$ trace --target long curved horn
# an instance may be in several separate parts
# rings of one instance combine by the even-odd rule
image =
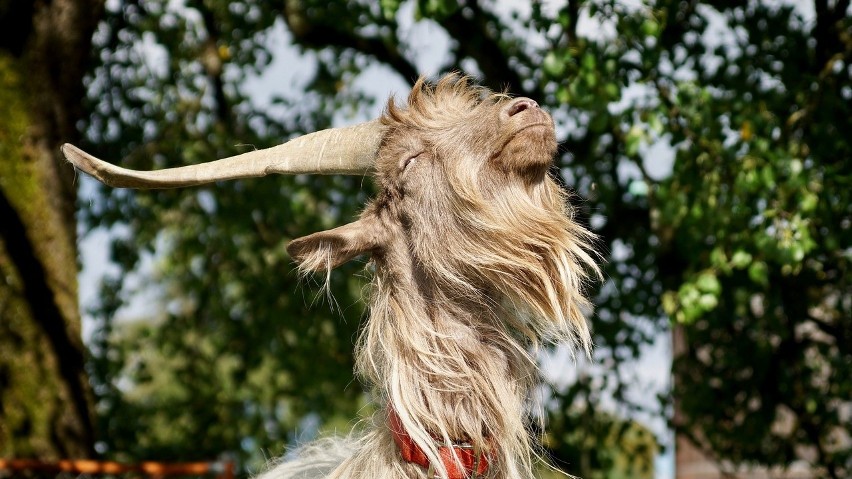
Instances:
[[[61,149],[66,159],[75,166],[109,186],[125,188],[170,188],[197,185],[222,180],[264,176],[271,174],[365,174],[374,168],[376,156],[384,131],[378,119],[348,127],[327,129],[299,137],[277,146],[250,152],[205,163],[153,171],[139,171],[122,168],[99,159],[70,144],[64,144]]]

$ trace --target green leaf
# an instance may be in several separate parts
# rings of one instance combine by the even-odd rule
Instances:
[[[640,146],[645,137],[644,131],[642,129],[639,125],[633,125],[627,133],[625,140],[625,153],[629,156],[636,156]]]
[[[629,183],[628,191],[631,195],[639,197],[646,196],[648,195],[649,189],[648,184],[643,180],[634,180]]]
[[[382,12],[383,17],[387,20],[391,20],[394,19],[401,5],[402,1],[400,0],[380,0],[379,4]]]
[[[746,267],[752,263],[752,255],[744,250],[736,250],[732,256],[731,261],[731,265],[739,269]]]
[[[641,28],[641,32],[646,36],[656,37],[659,35],[660,29],[659,25],[653,18],[649,18],[642,22]]]
[[[717,306],[718,302],[717,296],[713,294],[702,294],[697,302],[703,311],[711,311]]]
[[[594,55],[590,53],[587,53],[582,56],[581,64],[583,69],[589,72],[593,72],[596,68],[597,63],[596,59]]]
[[[755,261],[749,266],[748,271],[749,278],[757,284],[764,287],[768,286],[768,269],[766,263],[759,261]]]
[[[542,68],[545,73],[553,77],[559,77],[565,72],[565,64],[564,60],[558,57],[554,51],[549,51],[545,57],[542,64]]]
[[[721,285],[714,272],[708,270],[700,274],[696,282],[696,286],[700,291],[717,296],[721,290]]]
[[[799,206],[800,212],[805,214],[813,212],[816,208],[819,200],[819,197],[815,194],[809,191],[804,191],[801,195]]]

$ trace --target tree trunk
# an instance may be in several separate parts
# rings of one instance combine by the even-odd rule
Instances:
[[[60,159],[59,145],[79,138],[75,124],[82,116],[83,79],[90,56],[92,34],[103,9],[99,0],[54,0],[50,2],[0,0],[0,457],[34,457],[44,459],[91,456],[94,450],[93,401],[84,367],[85,350],[82,342],[76,278],[75,190],[73,169]]]

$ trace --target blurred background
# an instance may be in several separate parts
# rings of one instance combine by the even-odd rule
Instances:
[[[239,476],[249,476],[286,449],[325,434],[347,433],[355,419],[371,412],[363,386],[353,375],[352,345],[365,313],[360,297],[369,277],[360,263],[331,274],[332,305],[313,281],[300,281],[284,248],[289,239],[350,221],[374,191],[370,179],[346,177],[270,177],[171,191],[111,190],[76,172],[58,154],[61,143],[74,142],[96,155],[139,170],[191,164],[278,144],[296,135],[377,117],[392,95],[402,102],[415,79],[460,70],[493,90],[531,97],[553,114],[560,146],[553,172],[573,193],[580,220],[599,235],[607,279],[594,290],[594,355],[590,362],[558,347],[540,355],[545,373],[532,414],[546,414],[545,449],[561,470],[585,478],[848,478],[852,473],[852,109],[852,11],[849,0],[764,1],[490,0],[273,1],[0,0],[0,459],[93,458],[126,462],[233,459]]]

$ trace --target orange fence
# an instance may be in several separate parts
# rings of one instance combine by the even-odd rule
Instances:
[[[19,472],[24,471],[51,473],[100,474],[107,475],[137,473],[153,477],[160,477],[182,475],[211,475],[215,474],[217,479],[234,479],[234,464],[230,461],[207,462],[168,463],[149,461],[136,464],[125,464],[112,461],[80,460],[61,460],[53,462],[48,462],[26,459],[0,459],[0,477],[4,476],[1,471]]]

